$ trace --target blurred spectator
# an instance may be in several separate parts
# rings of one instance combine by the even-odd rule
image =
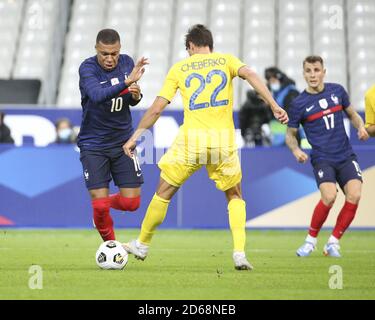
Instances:
[[[76,143],[76,140],[77,136],[73,129],[73,127],[69,119],[67,118],[62,118],[57,120],[55,124],[56,130],[56,135],[57,135],[55,143],[66,144],[72,143]]]
[[[267,81],[267,86],[271,91],[274,98],[279,105],[288,113],[291,102],[300,94],[296,87],[294,80],[290,78],[283,72],[279,68],[275,67],[270,67],[265,70],[265,77]],[[271,124],[274,140],[272,145],[285,145],[285,140],[286,126],[279,125],[275,120]],[[301,147],[301,139],[304,146],[308,147],[308,145],[302,126],[297,135],[297,141]]]
[[[9,143],[14,144],[14,141],[12,137],[11,136],[11,132],[8,126],[4,123],[4,119],[5,115],[4,113],[0,111],[0,143]]]
[[[297,89],[295,85],[295,81],[291,79],[284,73],[276,67],[270,67],[265,70],[265,77],[267,81],[267,84],[272,93],[274,98],[278,104],[288,112],[291,101],[299,95],[299,91]]]
[[[261,98],[254,89],[247,92],[247,99],[240,109],[239,114],[239,119],[241,134],[244,140],[246,146],[267,146],[271,145],[271,132],[270,128],[269,123],[273,117],[271,110],[267,105]]]

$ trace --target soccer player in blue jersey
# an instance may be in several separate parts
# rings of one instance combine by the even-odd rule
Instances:
[[[81,101],[83,112],[81,127],[77,143],[80,149],[80,159],[82,163],[85,182],[91,196],[92,202],[94,223],[103,240],[115,240],[115,234],[113,228],[113,221],[110,214],[110,208],[126,211],[134,211],[140,206],[140,187],[143,182],[142,172],[136,157],[131,159],[124,154],[122,146],[130,137],[133,133],[131,112],[129,107],[138,104],[142,96],[139,87],[136,83],[141,77],[144,72],[144,66],[149,62],[143,57],[134,65],[133,59],[125,54],[120,54],[121,47],[119,34],[114,30],[105,28],[98,33],[95,47],[98,55],[86,59],[79,68],[80,81]],[[112,178],[119,189],[119,193],[109,196],[109,183]]]
[[[299,163],[305,163],[308,159],[308,155],[299,148],[296,137],[299,125],[303,125],[308,140],[312,147],[311,155],[311,161],[314,171],[315,178],[321,194],[321,199],[315,208],[312,218],[308,235],[304,243],[297,251],[297,256],[309,256],[316,247],[318,234],[326,219],[335,201],[337,193],[336,182],[339,184],[345,195],[345,203],[339,215],[332,233],[323,251],[326,256],[340,257],[339,242],[345,231],[350,225],[355,216],[361,195],[362,181],[361,171],[345,130],[344,125],[344,112],[347,115],[353,125],[358,131],[358,138],[366,141],[369,137],[362,119],[352,106],[347,93],[341,85],[332,83],[325,83],[324,79],[326,72],[322,58],[318,56],[308,56],[303,63],[303,73],[308,86],[292,103],[289,113],[290,118],[286,138],[286,143]]]

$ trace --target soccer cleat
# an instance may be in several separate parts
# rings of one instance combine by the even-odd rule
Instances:
[[[147,256],[149,247],[140,243],[136,240],[132,240],[127,243],[123,243],[123,246],[126,251],[130,254],[132,254],[134,255],[136,259],[144,261]]]
[[[296,252],[297,256],[302,257],[306,257],[310,255],[315,249],[316,248],[314,244],[310,242],[306,241]]]
[[[338,243],[327,243],[324,247],[324,248],[323,252],[325,256],[337,257],[337,258],[341,257],[341,255],[339,251],[340,249],[340,247]]]
[[[233,254],[233,258],[236,270],[252,270],[253,268],[253,266],[247,260],[244,252],[234,252]]]

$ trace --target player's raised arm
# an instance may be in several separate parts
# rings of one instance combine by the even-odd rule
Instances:
[[[126,155],[132,158],[136,145],[137,139],[141,136],[144,131],[152,127],[158,119],[165,108],[168,105],[169,101],[161,97],[157,97],[151,106],[146,112],[142,118],[137,128],[131,138],[124,144],[123,149]]]
[[[286,143],[289,148],[292,152],[298,162],[303,163],[305,163],[308,159],[308,155],[303,151],[299,148],[299,143],[298,145],[297,137],[298,129],[289,127],[287,128],[286,137]]]
[[[364,122],[360,115],[355,111],[354,107],[350,105],[350,106],[345,109],[344,109],[346,113],[353,125],[358,131],[358,136],[359,140],[366,141],[369,137],[369,135],[367,131],[366,130]]]
[[[246,80],[262,97],[268,104],[270,106],[275,118],[283,124],[287,124],[289,119],[286,111],[279,106],[266,86],[260,78],[252,69],[247,66],[244,66],[239,69],[238,74],[241,78]]]
[[[141,57],[137,62],[132,71],[128,77],[125,81],[125,84],[128,86],[136,82],[141,78],[145,71],[145,69],[144,67],[149,64],[148,59],[144,57]]]
[[[123,91],[127,87],[124,82],[110,87],[103,88],[100,83],[100,79],[97,76],[95,69],[88,67],[84,64],[79,68],[80,81],[80,85],[87,94],[90,99],[94,103],[101,103],[105,101],[109,100],[119,95],[121,91]]]

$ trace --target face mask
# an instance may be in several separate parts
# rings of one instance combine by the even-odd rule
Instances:
[[[58,133],[58,136],[60,140],[64,141],[68,141],[72,133],[72,129],[68,128],[63,128],[65,129],[61,129]]]
[[[276,92],[280,90],[281,86],[282,85],[278,82],[276,82],[271,84],[270,83],[270,87],[273,92]]]

